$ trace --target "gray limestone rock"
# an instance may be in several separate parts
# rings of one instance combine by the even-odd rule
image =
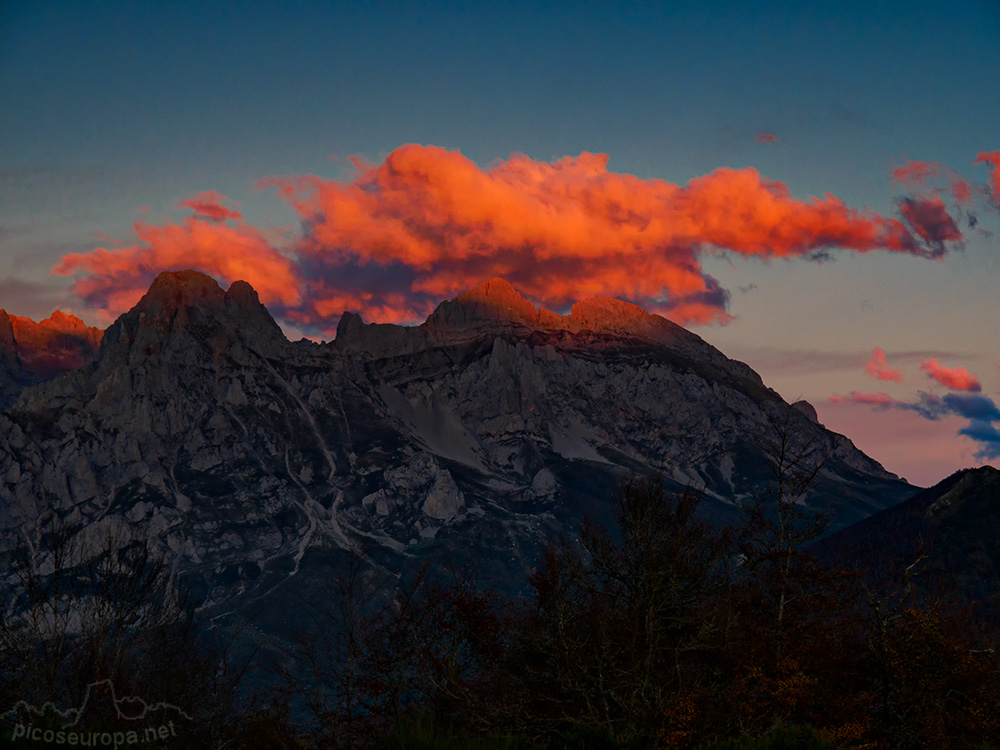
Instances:
[[[359,546],[373,562],[397,571],[413,565],[412,558],[439,560],[475,559],[486,577],[522,582],[541,545],[554,534],[575,531],[585,513],[608,519],[612,488],[629,473],[662,470],[671,486],[705,488],[708,513],[723,521],[769,477],[761,450],[776,423],[787,422],[795,439],[828,460],[821,482],[805,502],[818,509],[831,504],[839,526],[904,498],[912,490],[846,439],[823,428],[802,404],[789,406],[746,365],[730,359],[684,328],[618,300],[585,300],[567,316],[536,308],[505,282],[495,280],[441,305],[422,326],[373,325],[345,312],[333,344],[289,343],[248,283],[236,282],[227,291],[202,273],[184,271],[159,275],[141,301],[106,330],[96,360],[57,379],[28,388],[0,418],[0,526],[39,535],[50,514],[81,530],[111,522],[152,538],[177,571],[206,595],[203,605],[211,611],[237,612],[305,582],[315,560]],[[0,357],[6,341],[0,314]]]

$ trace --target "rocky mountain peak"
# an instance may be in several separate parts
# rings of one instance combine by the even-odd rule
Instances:
[[[175,313],[179,308],[196,306],[204,302],[219,303],[224,301],[225,293],[213,277],[191,269],[173,272],[162,272],[155,278],[150,287],[134,309],[141,314],[145,313],[156,316],[164,312]]]
[[[170,328],[184,327],[187,323],[192,309],[197,309],[207,313],[206,319],[236,327],[245,333],[264,333],[269,336],[277,335],[284,338],[280,328],[260,301],[258,293],[247,281],[235,280],[226,291],[211,277],[199,271],[189,269],[180,271],[160,273],[137,305],[126,315],[137,316],[141,325],[161,326],[167,323]]]
[[[336,331],[336,339],[343,340],[355,334],[365,326],[364,320],[360,314],[346,310],[342,315],[338,323]]]
[[[937,498],[927,507],[926,515],[946,519],[950,517],[963,515],[973,518],[979,518],[1000,513],[1000,503],[996,502],[996,498],[1000,497],[1000,471],[990,466],[961,470],[953,486]]]
[[[485,326],[492,324],[518,324],[540,328],[561,328],[560,316],[545,308],[537,308],[525,298],[508,282],[501,278],[495,278],[457,296],[454,300],[442,302],[428,318],[424,325],[428,328],[460,330]]]
[[[655,340],[665,343],[676,343],[677,339],[684,336],[687,332],[679,326],[658,315],[651,314],[638,305],[613,298],[605,298],[584,299],[573,305],[569,316],[564,316],[565,327],[570,330],[590,330],[600,333],[621,334]]]
[[[616,328],[625,328],[651,317],[644,309],[637,305],[617,299],[603,297],[582,300],[572,306],[570,317],[585,327],[597,330]]]
[[[800,400],[791,404],[792,407],[807,417],[813,423],[819,423],[818,414],[814,406],[806,400]]]
[[[459,331],[516,325],[537,329],[578,332],[586,330],[649,339],[675,346],[682,338],[689,343],[697,338],[677,325],[658,315],[651,314],[638,305],[613,298],[589,298],[574,304],[569,315],[560,315],[544,307],[537,308],[504,279],[495,278],[439,305],[422,327],[435,332]]]
[[[531,306],[529,302],[506,280],[500,277],[496,277],[461,294],[458,299],[468,301],[477,300],[486,301],[496,305],[515,305],[523,307]]]
[[[258,293],[248,282],[241,280],[237,280],[232,283],[226,292],[224,298],[227,306],[246,307],[252,308],[261,304]]]
[[[66,332],[79,332],[85,334],[95,335],[99,339],[102,332],[101,329],[89,326],[81,319],[75,315],[66,313],[60,310],[56,310],[48,318],[38,322],[37,325],[42,328]],[[18,318],[17,320],[30,320],[25,318]]]
[[[105,363],[135,362],[146,357],[169,351],[185,352],[192,342],[209,343],[217,349],[238,341],[261,353],[273,353],[288,343],[282,331],[261,302],[257,293],[246,281],[235,281],[226,292],[212,277],[198,271],[188,270],[160,273],[136,306],[119,318],[107,331],[100,358]]]
[[[248,282],[241,280],[232,282],[224,297],[225,308],[237,319],[243,321],[243,331],[252,337],[257,339],[259,344],[266,345],[284,344],[286,339],[280,327],[260,300],[257,292]]]
[[[0,377],[0,385],[6,394],[0,401],[9,402],[20,387],[56,376],[92,361],[98,349],[103,333],[101,329],[89,326],[76,316],[56,310],[48,319],[37,322],[29,318],[11,315],[0,309],[0,348],[4,352],[0,356],[5,362],[0,367],[6,375]]]
[[[56,309],[47,319],[36,322],[30,318],[4,314],[7,318],[20,345],[31,347],[32,343],[36,341],[46,343],[56,335],[65,334],[82,338],[92,342],[96,346],[103,333],[101,329],[89,326],[77,316]]]
[[[337,347],[343,351],[362,352],[378,357],[417,352],[427,347],[459,342],[482,335],[515,334],[526,330],[608,334],[618,339],[637,339],[668,347],[674,354],[731,372],[735,377],[748,379],[760,386],[760,377],[744,364],[730,360],[696,335],[659,315],[649,313],[638,305],[612,298],[591,298],[577,302],[568,315],[558,314],[544,307],[537,308],[504,279],[494,278],[447,301],[441,302],[422,325],[402,326],[391,324],[365,323],[358,314],[345,311],[337,327]],[[583,346],[591,346],[584,338]]]

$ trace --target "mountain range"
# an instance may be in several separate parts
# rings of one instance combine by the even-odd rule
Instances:
[[[48,318],[37,323],[28,318],[10,315],[4,309],[0,309],[0,408],[10,407],[24,388],[77,368],[93,360],[96,355],[103,332],[97,328],[88,326],[76,316],[57,311]]]
[[[801,503],[806,510],[829,513],[834,532],[916,494],[915,489],[822,424],[807,402],[787,403],[747,365],[731,359],[688,330],[624,301],[602,298],[579,301],[566,316],[533,305],[500,278],[444,302],[418,327],[370,323],[345,311],[332,342],[289,341],[249,284],[238,280],[225,290],[213,278],[191,270],[159,274],[139,303],[102,332],[62,315],[33,327],[0,313],[0,349],[5,405],[0,414],[0,526],[39,550],[53,520],[87,539],[112,531],[150,539],[211,615],[248,619],[265,635],[289,627],[289,602],[331,579],[354,548],[373,564],[398,573],[424,561],[443,564],[474,560],[486,580],[508,590],[520,589],[545,540],[576,531],[584,515],[609,520],[613,490],[626,476],[660,471],[672,487],[705,490],[704,513],[723,523],[772,479],[767,458],[780,434],[809,463],[823,464]]]

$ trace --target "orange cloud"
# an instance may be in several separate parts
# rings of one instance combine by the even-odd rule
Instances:
[[[954,200],[961,205],[967,205],[972,202],[973,190],[970,184],[959,176],[951,180],[950,184]]]
[[[767,132],[761,132],[755,137],[755,142],[763,144],[773,144],[777,143],[777,139],[775,135],[771,133]]]
[[[931,179],[938,177],[940,172],[940,164],[929,162],[909,161],[899,167],[894,168],[892,172],[893,180],[899,183],[912,186],[917,185],[922,185]]]
[[[160,227],[139,221],[134,225],[138,244],[114,249],[98,248],[90,252],[65,255],[51,272],[61,275],[84,274],[74,281],[73,290],[90,306],[111,315],[117,315],[133,306],[147,289],[152,280],[160,271],[196,268],[228,282],[243,279],[254,287],[265,304],[294,305],[301,303],[293,262],[274,248],[256,228],[241,223],[234,227],[199,218],[189,217],[179,224],[169,223]]]
[[[67,256],[54,269],[56,273],[79,274],[75,288],[88,302],[108,307],[133,301],[157,271],[191,266],[228,280],[243,278],[255,286],[265,302],[279,304],[278,315],[329,332],[346,306],[373,320],[404,322],[423,318],[439,301],[496,276],[504,277],[535,302],[556,310],[589,296],[614,296],[634,301],[683,323],[727,322],[728,292],[701,267],[705,253],[729,253],[766,258],[809,257],[836,247],[861,252],[884,250],[928,257],[941,257],[948,242],[962,237],[941,205],[921,198],[901,205],[902,220],[851,208],[835,197],[795,199],[783,183],[764,178],[754,169],[718,169],[683,185],[608,171],[608,155],[585,153],[544,163],[519,154],[482,168],[458,152],[411,144],[395,149],[378,165],[352,159],[358,174],[343,182],[310,176],[265,180],[302,216],[302,234],[285,248],[275,248],[213,192],[184,203],[200,215],[167,226],[136,225],[139,245]]]
[[[928,376],[950,389],[977,392],[981,391],[981,382],[962,367],[950,368],[939,365],[937,359],[933,359],[921,364],[920,369],[928,374]]]
[[[1000,206],[1000,151],[993,151],[991,152],[982,152],[978,153],[975,159],[976,163],[984,163],[988,165],[991,171],[991,187],[994,201],[999,208]]]
[[[719,169],[684,186],[608,171],[608,156],[587,153],[546,163],[519,154],[483,170],[460,153],[409,144],[395,150],[379,165],[360,165],[356,179],[343,183],[312,177],[269,181],[305,218],[309,231],[297,251],[313,270],[327,269],[323,275],[332,280],[344,265],[406,269],[411,276],[411,290],[437,299],[456,294],[485,279],[501,275],[530,297],[554,309],[595,294],[633,299],[683,322],[725,319],[726,292],[701,269],[700,256],[707,252],[727,252],[764,257],[792,257],[835,246],[861,251],[884,249],[934,257],[943,251],[933,233],[914,232],[901,221],[849,208],[832,196],[801,201],[791,197],[785,184],[762,178],[755,169]]]
[[[242,214],[237,210],[224,204],[234,202],[213,190],[205,192],[200,193],[194,198],[181,201],[179,205],[192,210],[200,217],[216,222],[242,219]]]
[[[872,356],[866,367],[866,372],[880,380],[887,380],[901,383],[902,375],[899,371],[893,369],[888,365],[885,353],[882,349],[876,347],[872,351]]]

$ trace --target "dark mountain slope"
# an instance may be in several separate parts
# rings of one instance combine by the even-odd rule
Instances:
[[[935,599],[954,607],[976,602],[982,615],[1000,627],[1000,470],[987,466],[957,472],[936,485],[895,506],[877,513],[818,542],[811,550],[822,559],[863,573],[868,583],[885,592],[899,595],[905,590],[905,569],[922,557],[911,573],[913,589],[919,601]]]

